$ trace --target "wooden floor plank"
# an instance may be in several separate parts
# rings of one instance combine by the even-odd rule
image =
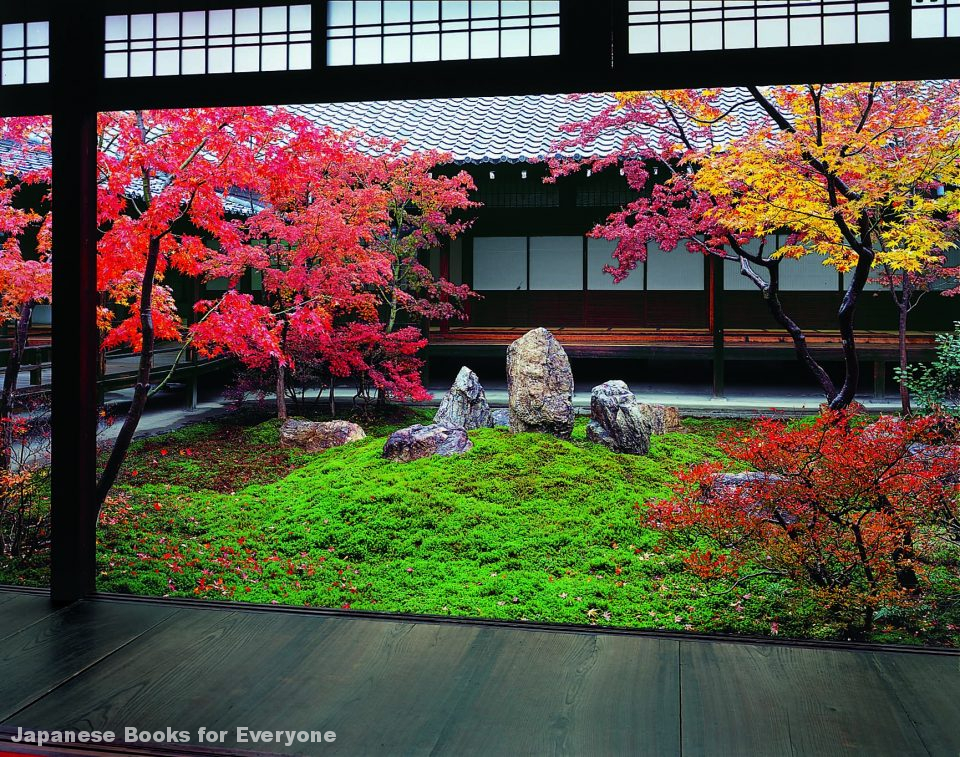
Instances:
[[[7,601],[0,605],[0,640],[17,633],[23,629],[56,612],[57,608],[52,604],[48,596],[40,594],[24,594],[12,595]]]
[[[520,630],[500,631],[502,645],[486,676],[468,689],[439,738],[436,753],[456,755],[512,754],[529,755],[676,755],[680,747],[678,641],[564,633],[532,633]]]
[[[888,653],[873,654],[874,664],[899,700],[927,749],[931,755],[960,755],[960,656]]]
[[[893,691],[874,667],[870,652],[714,642],[681,642],[681,666],[682,754],[740,757],[778,755],[870,755],[876,757],[928,754]]]
[[[0,668],[3,672],[0,682],[0,721],[8,719],[15,713],[160,622],[178,612],[176,608],[150,604],[81,602],[44,618],[0,642]]]

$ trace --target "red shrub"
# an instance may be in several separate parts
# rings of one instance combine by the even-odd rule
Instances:
[[[942,419],[882,417],[871,423],[848,412],[827,412],[811,423],[760,420],[751,430],[723,441],[722,450],[749,473],[723,473],[718,465],[702,465],[680,473],[673,500],[654,503],[646,513],[647,524],[664,532],[667,542],[687,548],[687,566],[703,578],[758,573],[782,574],[809,591],[833,620],[846,622],[848,635],[861,636],[871,630],[875,611],[881,607],[916,603],[926,586],[928,564],[922,538],[956,523],[960,447],[942,443]]]

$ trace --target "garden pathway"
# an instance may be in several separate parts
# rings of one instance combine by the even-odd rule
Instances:
[[[100,597],[55,610],[42,593],[0,590],[0,726],[4,740],[21,728],[187,730],[195,741],[199,728],[226,731],[227,752],[365,755],[737,755],[957,755],[960,745],[960,654],[717,639],[579,628],[544,627],[195,602]],[[237,727],[259,730],[335,731],[336,742],[321,744],[236,744]],[[184,753],[184,745],[169,745],[159,753]],[[128,745],[112,753],[138,753]],[[0,751],[17,746],[3,741]]]

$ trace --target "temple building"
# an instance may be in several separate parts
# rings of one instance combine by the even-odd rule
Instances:
[[[637,195],[614,167],[591,175],[587,170],[545,185],[546,164],[565,124],[585,121],[613,102],[612,95],[554,95],[397,101],[300,106],[295,109],[319,123],[407,141],[410,150],[438,149],[451,153],[454,168],[468,170],[477,185],[475,223],[465,235],[430,255],[432,272],[471,286],[483,298],[469,302],[469,321],[431,324],[429,353],[431,363],[501,357],[507,344],[528,328],[544,325],[555,333],[573,358],[628,358],[678,363],[677,371],[712,375],[715,393],[722,394],[726,365],[751,360],[748,372],[794,361],[792,341],[772,318],[758,289],[734,267],[686,250],[684,243],[671,252],[650,248],[647,261],[617,285],[603,267],[613,262],[614,242],[585,236],[594,226]],[[797,260],[785,260],[781,268],[781,299],[787,312],[802,326],[826,363],[840,354],[835,319],[844,288],[844,277],[814,254]],[[891,381],[896,354],[897,312],[890,293],[871,281],[857,311],[863,358],[874,365],[864,378],[879,395]],[[927,359],[932,354],[933,332],[949,330],[960,314],[956,301],[929,293],[910,315],[910,358]],[[596,143],[598,157],[616,151],[619,138],[606,135]],[[735,124],[719,136],[730,138]],[[948,255],[955,262],[960,256],[955,250]]]

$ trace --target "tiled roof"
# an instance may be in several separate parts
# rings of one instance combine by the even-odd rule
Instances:
[[[574,99],[567,95],[533,95],[527,96],[343,103],[291,106],[291,110],[338,131],[355,128],[372,135],[405,140],[410,150],[438,149],[451,152],[456,163],[512,163],[525,162],[555,154],[551,147],[563,135],[560,125],[586,121],[616,101],[612,94],[588,94]],[[758,105],[751,101],[738,111],[738,117],[714,126],[713,133],[717,141],[725,142],[739,135],[748,124],[764,117]],[[602,156],[616,152],[624,135],[606,131],[591,145],[590,154]],[[720,107],[727,108],[750,99],[746,91],[739,88],[728,88],[721,92]],[[574,151],[566,150],[566,157],[578,157]],[[655,137],[651,129],[646,137]]]
[[[13,173],[25,173],[49,167],[50,161],[49,155],[41,152],[21,150],[18,143],[12,140],[0,139],[0,170]]]
[[[517,163],[548,155],[552,144],[562,135],[558,127],[563,124],[587,120],[615,101],[611,94],[585,95],[574,101],[565,95],[533,95],[529,96],[345,103],[292,106],[291,110],[339,131],[356,128],[368,134],[406,141],[410,150],[438,149],[452,153],[456,163]],[[618,139],[606,136],[597,144],[600,153],[616,150]]]

